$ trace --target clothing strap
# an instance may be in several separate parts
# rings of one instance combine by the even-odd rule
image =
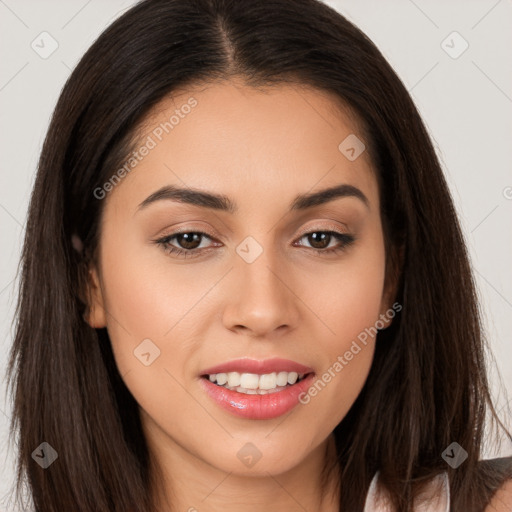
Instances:
[[[420,494],[417,499],[418,501],[414,508],[414,512],[450,512],[450,491],[448,474],[444,472],[438,475],[432,480],[427,489]],[[364,512],[395,512],[383,487],[379,483],[379,471],[377,471],[371,482],[365,503]]]

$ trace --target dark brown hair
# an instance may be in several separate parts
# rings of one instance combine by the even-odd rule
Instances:
[[[129,154],[141,122],[156,104],[178,88],[241,76],[253,88],[285,83],[310,86],[334,94],[354,111],[362,125],[379,183],[388,269],[400,278],[395,300],[404,307],[391,326],[378,334],[373,365],[362,392],[335,431],[336,466],[326,468],[325,476],[339,466],[341,482],[340,511],[361,511],[372,475],[378,470],[399,512],[408,512],[419,485],[446,469],[451,481],[452,504],[457,511],[479,510],[504,475],[494,468],[479,469],[486,415],[505,429],[493,408],[485,367],[486,348],[468,256],[449,191],[427,131],[405,87],[373,43],[338,12],[315,0],[145,0],[134,6],[105,30],[83,57],[63,88],[43,148],[30,204],[23,251],[15,337],[8,368],[13,400],[11,434],[19,430],[17,492],[26,476],[36,512],[147,512],[151,510],[152,468],[135,401],[117,371],[106,329],[93,329],[84,320],[87,264],[95,258],[103,203],[92,193],[112,176]],[[45,440],[58,451],[59,462],[42,471],[30,454]],[[455,440],[469,453],[466,462],[453,471],[440,455]],[[75,251],[70,240],[75,233],[83,242],[84,252]]]

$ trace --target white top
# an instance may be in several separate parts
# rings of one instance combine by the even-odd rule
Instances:
[[[433,479],[426,490],[418,496],[418,500],[428,498],[424,503],[418,503],[414,508],[414,512],[450,512],[450,492],[448,474],[445,472]],[[385,493],[383,487],[379,485],[378,480],[379,471],[378,470],[371,482],[365,504],[364,512],[394,512],[389,501],[387,499],[387,493]]]

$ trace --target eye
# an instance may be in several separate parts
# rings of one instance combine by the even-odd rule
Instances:
[[[311,231],[302,235],[299,240],[306,238],[312,249],[317,253],[326,254],[337,253],[342,251],[355,242],[355,237],[352,235],[335,231],[324,231],[318,230],[316,231]],[[332,241],[338,241],[338,245],[329,247]]]
[[[186,231],[170,234],[154,242],[163,247],[166,253],[184,257],[192,257],[196,256],[200,253],[209,248],[201,247],[201,244],[204,238],[214,239],[204,232]],[[184,248],[177,247],[169,243],[176,238],[176,242]]]
[[[153,241],[163,248],[167,254],[172,254],[177,256],[186,258],[195,257],[212,248],[201,246],[204,239],[214,240],[213,237],[206,233],[197,231],[183,231],[168,235]],[[305,233],[297,240],[306,239],[311,246],[310,248],[317,253],[322,255],[338,253],[342,251],[355,242],[355,237],[350,234],[327,230],[318,230]],[[177,247],[172,243],[173,239],[181,247]],[[337,245],[334,246],[330,243],[338,241]],[[301,243],[297,246],[308,248]]]

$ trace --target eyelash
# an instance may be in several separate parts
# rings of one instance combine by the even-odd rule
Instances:
[[[169,245],[170,240],[182,234],[196,234],[213,240],[214,238],[207,233],[189,230],[185,231],[176,232],[153,241],[153,242],[162,247],[167,254],[187,258],[199,256],[199,254],[212,248],[194,249],[182,249]],[[356,241],[356,237],[352,235],[330,230],[313,230],[302,234],[299,238],[299,240],[314,233],[323,233],[331,235],[342,244],[339,246],[327,249],[323,249],[309,248],[318,254],[323,255],[333,255],[343,251]]]

